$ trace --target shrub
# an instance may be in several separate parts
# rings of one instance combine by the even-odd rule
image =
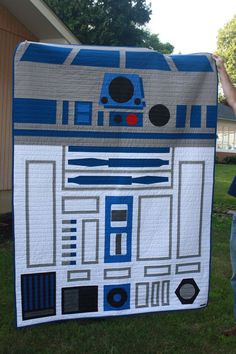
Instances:
[[[236,156],[227,156],[223,159],[223,163],[228,164],[236,164]]]

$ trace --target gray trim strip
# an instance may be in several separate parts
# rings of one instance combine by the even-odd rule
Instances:
[[[26,160],[25,165],[25,199],[26,221],[26,260],[27,268],[44,267],[55,266],[56,264],[56,189],[55,185],[56,177],[56,162],[54,161],[44,160],[46,161],[40,160]],[[30,243],[29,220],[29,209],[30,211],[29,204],[29,165],[32,164],[40,164],[38,165],[47,164],[52,164],[53,168],[52,184],[53,196],[53,206],[52,204],[53,212],[53,259],[52,263],[42,264],[30,264]]]

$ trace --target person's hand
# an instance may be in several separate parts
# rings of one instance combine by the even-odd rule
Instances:
[[[215,61],[218,71],[222,71],[220,70],[224,69],[224,62],[222,58],[214,54],[212,54],[212,57]]]

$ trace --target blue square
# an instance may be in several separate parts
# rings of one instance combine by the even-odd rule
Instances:
[[[118,311],[123,310],[130,309],[130,284],[120,284],[116,285],[105,285],[104,288],[104,311]]]
[[[91,125],[92,121],[92,103],[90,102],[81,102],[77,101],[79,102],[75,102],[75,109],[74,124],[77,125]]]

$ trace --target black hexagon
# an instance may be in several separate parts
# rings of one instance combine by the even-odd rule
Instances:
[[[194,279],[193,278],[189,278],[187,279],[183,279],[177,288],[175,292],[176,295],[179,299],[182,304],[191,304],[194,302],[200,291]]]

